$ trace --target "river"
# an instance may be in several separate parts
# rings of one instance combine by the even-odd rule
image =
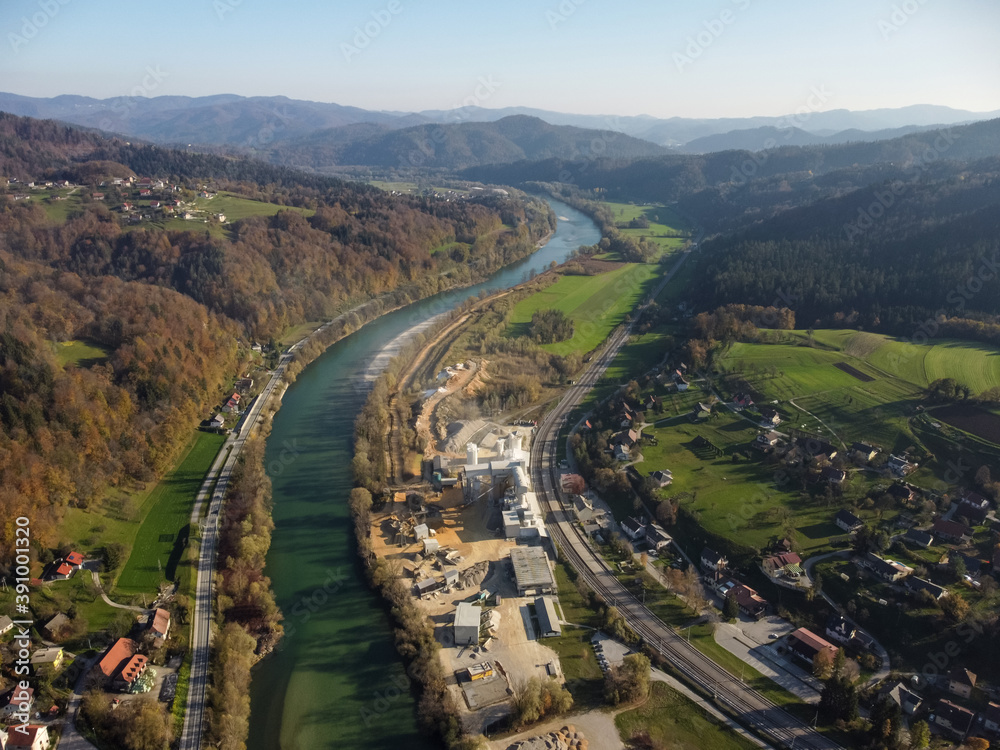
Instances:
[[[561,263],[578,246],[596,244],[601,234],[589,217],[558,201],[549,201],[560,220],[550,242],[528,258],[502,270],[480,285],[440,294],[379,318],[336,344],[303,371],[286,393],[267,442],[266,460],[273,487],[275,529],[266,568],[285,619],[286,636],[280,648],[255,667],[250,688],[251,706],[250,750],[315,750],[321,748],[364,748],[368,750],[422,750],[434,747],[417,733],[412,699],[381,600],[362,581],[354,550],[352,524],[346,500],[352,487],[351,470],[353,422],[366,396],[372,375],[385,360],[386,345],[430,318],[445,313],[481,290],[494,291],[514,286],[533,271],[542,271],[554,260]]]

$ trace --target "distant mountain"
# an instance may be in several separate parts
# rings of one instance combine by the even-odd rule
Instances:
[[[868,133],[912,126],[952,125],[1000,117],[1000,112],[978,113],[931,105],[854,112],[842,109],[800,115],[736,118],[656,118],[651,116],[581,115],[524,107],[493,109],[472,106],[446,110],[428,110],[416,113],[373,111],[330,103],[296,100],[285,97],[245,97],[229,94],[201,97],[164,96],[152,98],[128,97],[105,99],[66,95],[47,99],[0,93],[0,111],[66,122],[165,143],[236,146],[258,149],[280,142],[290,141],[324,130],[364,123],[399,129],[428,123],[455,124],[495,122],[510,116],[532,116],[550,124],[619,132],[664,146],[677,147],[705,137],[766,127],[785,130],[797,128],[813,135],[828,136],[854,130],[867,140]],[[785,145],[812,145],[802,141]]]
[[[293,166],[304,166],[320,169],[336,166],[360,166],[406,168],[438,168],[453,169],[556,158],[568,160],[589,159],[598,156],[614,159],[631,159],[663,155],[668,149],[614,131],[552,125],[534,117],[518,115],[491,122],[423,125],[394,131],[384,126],[353,126],[317,132],[299,139],[274,145],[267,157],[273,162]]]
[[[874,142],[892,139],[942,126],[939,122],[934,126],[924,126],[912,125],[905,127],[873,131],[865,131],[854,128],[825,135],[818,134],[795,127],[780,128],[772,126],[765,126],[751,129],[739,130],[697,138],[677,148],[680,153],[701,154],[732,150],[762,151],[783,146],[815,146],[845,144],[855,142]]]
[[[407,127],[428,121],[417,114],[377,112],[334,104],[294,100],[283,96],[246,98],[234,95],[222,95],[203,97],[122,97],[102,100],[77,96],[62,96],[46,99],[0,93],[0,110],[19,115],[56,120],[168,144],[207,144],[256,147],[302,136],[323,129],[366,123],[397,127]]]

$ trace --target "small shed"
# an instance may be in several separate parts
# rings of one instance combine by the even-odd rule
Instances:
[[[535,602],[535,607],[539,625],[539,633],[540,637],[544,637],[557,636],[561,635],[561,625],[555,609],[554,603],[550,597],[538,597]]]

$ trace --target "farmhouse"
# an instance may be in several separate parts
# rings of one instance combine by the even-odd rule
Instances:
[[[815,438],[799,438],[797,443],[800,448],[809,459],[817,462],[832,461],[838,454],[838,449],[826,441]]]
[[[121,669],[113,682],[113,686],[123,691],[126,691],[132,688],[145,671],[148,665],[148,657],[137,653],[132,656]]]
[[[790,651],[811,666],[817,654],[824,651],[828,652],[834,657],[838,649],[834,645],[804,628],[800,628],[790,633],[788,641],[788,647]]]
[[[887,582],[894,582],[908,576],[913,573],[913,569],[896,561],[882,558],[870,552],[859,563],[860,566],[869,570],[877,577]]]
[[[971,693],[977,682],[977,675],[966,668],[954,668],[947,674],[948,685],[947,689],[952,694],[967,699],[971,697]]]
[[[171,622],[170,614],[165,609],[157,608],[154,612],[149,628],[153,637],[165,641],[169,633]]]
[[[460,602],[457,606],[454,618],[454,636],[455,644],[464,646],[473,645],[478,645],[480,630],[481,608],[468,602]]]
[[[0,697],[0,719],[9,720],[13,715],[21,710],[22,704],[26,704],[30,713],[33,702],[34,688],[29,687],[25,689],[19,687],[15,687]]]
[[[972,537],[972,530],[964,524],[957,522],[939,519],[934,522],[931,531],[935,536],[944,541],[962,544],[970,541]]]
[[[510,550],[510,559],[513,566],[515,578],[519,596],[526,596],[532,594],[553,594],[556,587],[547,556],[544,550],[540,547],[516,547]]]
[[[75,569],[80,569],[84,561],[83,554],[73,551],[66,556],[65,561]]]
[[[43,632],[51,639],[57,638],[61,630],[71,624],[71,619],[62,613],[58,613],[43,624]]]
[[[634,517],[630,517],[620,523],[623,532],[630,540],[635,541],[641,538],[645,535],[646,525]]]
[[[740,410],[747,407],[753,406],[754,402],[750,395],[743,392],[740,392],[735,395],[733,399],[733,404]]]
[[[97,666],[99,672],[103,675],[105,682],[110,682],[131,659],[138,652],[138,645],[129,638],[119,638],[109,649]]]
[[[58,561],[50,566],[50,571],[46,578],[49,580],[65,580],[71,577],[75,569],[70,565],[64,561],[60,562]]]
[[[548,637],[561,635],[561,626],[551,597],[540,597],[535,600],[535,608],[539,624],[540,637]]]
[[[215,429],[223,429],[225,422],[225,418],[220,414],[216,414],[209,422],[210,426]]]
[[[803,572],[800,566],[802,561],[798,554],[790,553],[782,553],[765,558],[762,562],[761,567],[762,571],[768,576],[772,578],[776,578],[785,575],[792,577],[798,577]]]
[[[856,515],[845,509],[838,511],[834,519],[835,524],[843,530],[849,533],[856,531],[864,525],[862,520]]]
[[[970,710],[957,705],[947,700],[942,699],[938,703],[932,716],[933,723],[939,727],[948,730],[963,739],[970,730],[975,714]]]
[[[850,452],[851,457],[856,461],[864,463],[868,463],[878,454],[879,450],[873,446],[862,442],[854,442],[851,447]]]
[[[633,429],[629,429],[629,430],[621,432],[615,435],[612,441],[614,445],[621,445],[630,448],[635,445],[639,438],[639,434]]]
[[[64,659],[64,650],[60,647],[50,647],[37,650],[31,657],[31,665],[51,665],[52,669],[58,671],[62,666]]]

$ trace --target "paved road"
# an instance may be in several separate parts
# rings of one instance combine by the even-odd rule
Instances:
[[[191,524],[199,523],[202,505],[211,492],[207,513],[203,520],[191,636],[192,666],[183,728],[179,744],[180,750],[200,750],[204,728],[210,652],[213,588],[219,516],[222,503],[234,466],[262,411],[281,381],[287,366],[292,360],[292,352],[302,344],[301,340],[282,355],[266,386],[250,407],[238,429],[231,434],[209,472],[199,492]]]
[[[711,693],[715,703],[738,715],[742,723],[760,731],[776,744],[806,749],[831,750],[840,747],[782,709],[699,652],[637,600],[617,579],[605,562],[592,548],[559,502],[558,436],[570,413],[581,402],[603,374],[629,336],[632,326],[625,326],[614,332],[605,348],[575,385],[570,387],[558,405],[548,413],[538,428],[532,448],[532,474],[534,488],[548,512],[547,527],[553,539],[585,582],[606,600],[614,605],[632,628],[689,680]],[[685,254],[661,283],[654,296],[678,270],[689,255]]]
[[[76,728],[76,720],[87,677],[91,669],[100,657],[96,655],[81,666],[81,671],[75,683],[73,692],[67,703],[61,736],[58,744],[59,750],[94,750],[95,746],[85,739]]]

